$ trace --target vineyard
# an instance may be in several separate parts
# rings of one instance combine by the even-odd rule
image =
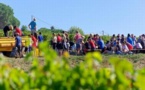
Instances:
[[[98,53],[97,52],[91,53],[89,53],[85,56],[81,56],[79,57],[75,56],[71,56],[66,52],[61,58],[57,56],[55,52],[54,51],[50,49],[45,49],[48,47],[47,43],[44,43],[40,45],[41,53],[44,56],[39,58],[33,57],[32,58],[32,53],[26,56],[25,61],[24,61],[20,61],[24,59],[18,59],[20,60],[15,59],[19,64],[14,66],[13,62],[9,60],[5,60],[8,58],[1,58],[1,62],[0,60],[1,65],[0,72],[1,72],[0,77],[0,89],[3,90],[28,90],[32,89],[37,90],[82,90],[86,89],[89,90],[145,90],[144,84],[145,72],[144,66],[140,67],[136,66],[137,62],[138,64],[138,59],[140,59],[144,60],[144,58],[142,58],[143,54],[135,55],[131,56],[129,55],[123,56],[111,55],[115,57],[110,58],[110,56],[108,55],[102,56]],[[130,59],[131,60],[127,60],[122,57],[125,57]],[[141,61],[142,65],[145,62]],[[104,61],[104,57],[106,58]],[[23,63],[26,62],[25,63],[25,66]],[[24,62],[20,63],[19,62]]]

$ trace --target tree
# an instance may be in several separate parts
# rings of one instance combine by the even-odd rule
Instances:
[[[14,16],[13,9],[10,7],[2,3],[0,3],[0,29],[1,29],[6,25],[10,24],[18,26],[20,25],[20,21]]]
[[[20,21],[15,17],[13,15],[12,21],[10,23],[14,26],[19,26],[20,25]]]
[[[77,30],[78,31],[83,35],[84,35],[84,34],[83,30],[78,27],[77,27],[74,26],[70,28],[68,32],[70,33],[68,34],[75,34]]]
[[[49,27],[52,29],[50,30],[54,30],[55,29],[54,26]]]
[[[21,28],[22,31],[24,31],[28,30],[27,26],[25,25],[24,24]]]

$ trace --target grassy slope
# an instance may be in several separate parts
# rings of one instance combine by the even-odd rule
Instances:
[[[102,55],[103,59],[102,66],[100,67],[110,67],[108,60],[112,57],[114,57],[123,58],[121,59],[125,58],[131,62],[132,62],[135,68],[138,69],[143,68],[145,65],[145,54],[135,54],[133,55]],[[26,72],[29,71],[29,70],[31,66],[32,61],[27,61],[23,59],[21,59],[9,58],[5,57],[5,63],[9,63],[12,67],[17,68],[19,68],[25,70]],[[83,62],[84,58],[84,56],[72,56],[69,58],[69,62],[72,67],[80,63],[81,62]],[[43,58],[39,58],[40,62],[43,66],[44,60]]]

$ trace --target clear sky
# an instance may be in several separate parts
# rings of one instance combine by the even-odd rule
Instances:
[[[31,20],[31,16],[33,15],[37,20],[37,24],[38,28],[44,27],[49,28],[53,25],[56,28],[67,30],[72,26],[76,26],[82,29],[86,34],[93,33],[97,33],[101,34],[103,29],[105,33],[110,35],[114,34],[118,34],[118,33],[127,35],[128,33],[132,33],[138,36],[139,35],[144,33],[145,35],[145,0],[0,0],[0,2],[5,4],[8,5],[13,8],[14,14],[20,21],[22,26],[23,25],[28,25]]]

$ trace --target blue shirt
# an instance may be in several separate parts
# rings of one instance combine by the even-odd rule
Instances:
[[[30,25],[31,29],[31,30],[35,30],[36,24],[36,22],[35,21],[31,21],[29,25]]]
[[[105,47],[104,41],[100,39],[98,40],[98,44],[101,50],[102,49]]]
[[[129,42],[133,47],[133,41],[131,37],[127,37],[127,42]]]
[[[21,41],[22,41],[20,36],[16,36],[15,41],[16,39],[15,43],[16,41],[16,46],[21,46]]]
[[[43,41],[43,36],[41,35],[38,36],[38,41],[41,42]]]

